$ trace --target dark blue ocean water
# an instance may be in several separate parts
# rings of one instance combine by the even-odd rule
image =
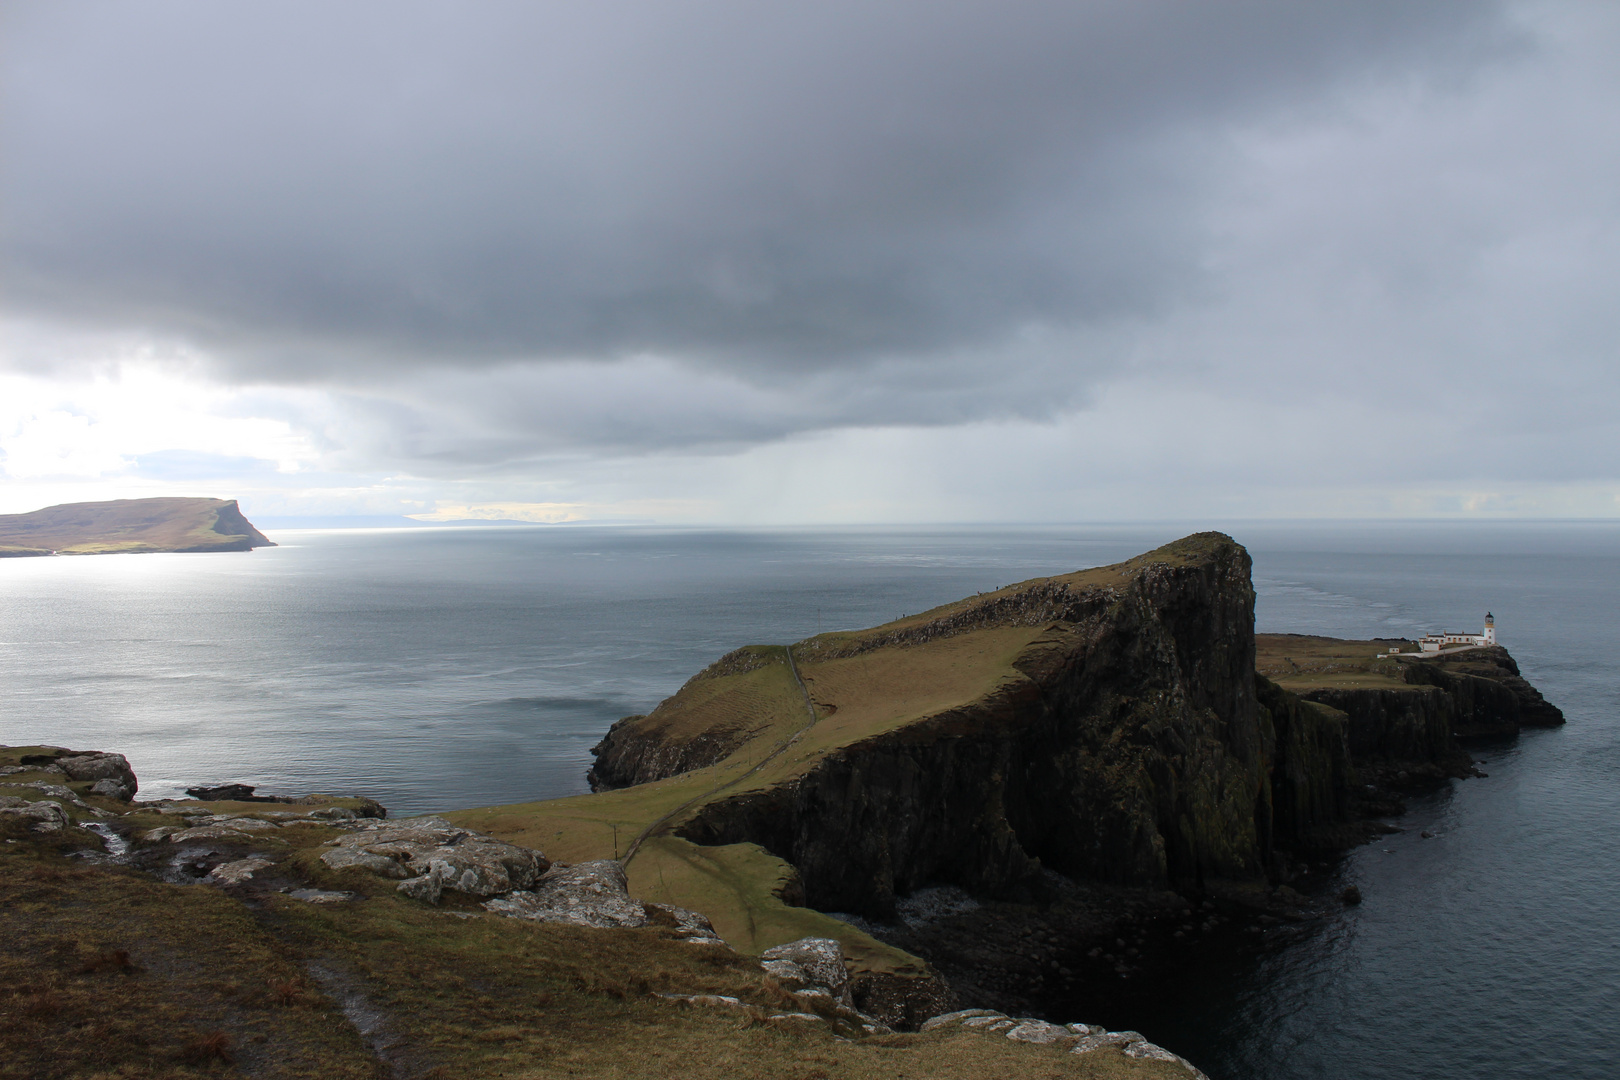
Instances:
[[[616,717],[648,709],[716,656],[743,643],[791,641],[825,629],[865,626],[1012,581],[1125,559],[1191,529],[1122,527],[752,531],[562,528],[275,533],[283,546],[244,554],[0,560],[0,741],[121,750],[133,760],[145,795],[173,794],[194,782],[243,781],[277,792],[366,791],[399,813],[535,799],[583,791],[589,748]],[[1155,1000],[1129,1003],[1132,1016],[1095,1018],[1136,1027],[1225,1080],[1530,1077],[1608,1080],[1620,1072],[1620,670],[1611,620],[1620,604],[1620,526],[1606,524],[1289,526],[1227,525],[1254,553],[1258,629],[1367,637],[1476,626],[1487,607],[1527,676],[1570,717],[1567,727],[1475,750],[1489,775],[1412,803],[1401,834],[1351,854],[1340,874],[1361,886],[1367,902],[1313,928],[1304,940],[1274,955],[1212,958]]]

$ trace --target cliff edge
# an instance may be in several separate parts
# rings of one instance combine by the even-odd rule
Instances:
[[[1421,786],[1472,774],[1472,759],[1464,743],[1471,738],[1516,736],[1523,728],[1563,725],[1564,715],[1523,677],[1514,658],[1500,645],[1469,647],[1438,654],[1419,653],[1413,641],[1383,639],[1360,641],[1296,634],[1256,635],[1258,671],[1298,697],[1338,709],[1346,715],[1349,749],[1362,778],[1398,788]]]
[[[732,761],[763,760],[771,744],[789,738],[794,744],[755,773],[674,815],[667,830],[698,845],[757,844],[795,866],[809,906],[891,918],[896,897],[926,885],[952,884],[976,894],[1020,898],[1038,891],[1043,867],[1073,878],[1137,886],[1199,889],[1207,879],[1260,879],[1277,845],[1304,843],[1347,818],[1350,769],[1343,714],[1256,682],[1249,556],[1224,534],[1203,532],[1121,564],[1022,583],[865,631],[819,635],[784,650],[745,649],[723,658],[648,715],[619,722],[600,745],[592,780],[600,787],[654,783]]]

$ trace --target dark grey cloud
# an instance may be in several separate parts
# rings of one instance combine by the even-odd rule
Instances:
[[[642,353],[713,366],[776,389],[774,412],[737,405],[719,438],[746,441],[825,423],[941,422],[1072,404],[1111,362],[1106,350],[1072,352],[1054,389],[1012,399],[974,389],[1003,381],[1026,386],[1056,361],[1022,362],[1021,333],[1085,334],[1120,320],[1148,319],[1207,286],[1208,208],[1230,166],[1229,127],[1332,112],[1343,92],[1383,80],[1457,82],[1519,41],[1495,4],[1475,2],[949,2],[423,3],[39,3],[5,7],[0,166],[0,289],[12,314],[189,339],[225,360],[238,378],[365,384],[393,370],[556,360],[621,363]],[[680,417],[647,401],[648,445],[702,441],[703,409]],[[822,385],[803,409],[781,407],[780,382],[878,371],[874,384]],[[566,415],[545,429],[566,444]]]

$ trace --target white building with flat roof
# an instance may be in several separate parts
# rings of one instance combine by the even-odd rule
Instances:
[[[1445,632],[1428,634],[1419,639],[1419,648],[1421,652],[1438,652],[1445,648],[1461,646],[1484,646],[1496,644],[1496,635],[1493,615],[1487,611],[1484,621],[1483,631],[1479,634],[1472,634]]]

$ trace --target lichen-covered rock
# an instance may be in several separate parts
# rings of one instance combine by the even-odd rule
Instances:
[[[431,904],[437,904],[442,896],[443,884],[437,875],[430,873],[401,881],[397,887],[397,891],[410,898]]]
[[[270,867],[274,864],[268,860],[256,858],[247,858],[221,864],[213,869],[208,876],[209,880],[217,884],[230,885],[242,883],[252,878],[257,871]]]
[[[388,815],[387,809],[375,800],[366,797],[344,796],[346,800],[354,803],[353,808],[328,805],[332,797],[328,795],[312,794],[295,799],[289,800],[292,804],[317,806],[323,809],[309,812],[311,817],[341,818],[346,820],[355,819],[386,819]]]
[[[169,842],[177,844],[211,840],[218,840],[242,843],[286,843],[276,837],[256,836],[253,831],[224,825],[206,825],[181,830],[171,833],[168,837]]]
[[[332,870],[358,868],[387,878],[402,879],[412,877],[410,870],[394,858],[351,848],[336,848],[322,854],[321,861]]]
[[[138,789],[136,778],[126,758],[122,754],[104,753],[86,753],[77,755],[57,757],[55,765],[63,770],[70,779],[76,781],[95,781],[110,779],[119,781],[133,793]]]
[[[1074,1038],[1073,1034],[1065,1027],[1035,1019],[1023,1018],[1006,1031],[1006,1037],[1012,1040],[1037,1044],[1049,1044]]]
[[[556,865],[546,872],[532,890],[514,891],[505,897],[483,903],[485,909],[504,916],[601,928],[647,926],[650,921],[645,906],[629,896],[623,866],[615,860],[597,860],[570,865]]]
[[[59,800],[73,806],[87,810],[91,808],[72,790],[64,785],[30,781],[17,783],[11,786],[31,788],[54,800]]]
[[[65,772],[59,767],[53,764],[32,764],[0,767],[0,776],[7,776],[26,773],[35,774],[43,773],[56,775],[65,777]]]
[[[13,796],[0,796],[0,814],[30,820],[36,823],[30,827],[39,832],[54,832],[68,827],[71,823],[69,817],[58,803],[49,800],[31,801]]]
[[[1078,1040],[1070,1052],[1083,1055],[1112,1046],[1125,1056],[1133,1059],[1169,1062],[1179,1064],[1193,1080],[1208,1080],[1207,1076],[1185,1059],[1145,1039],[1140,1033],[1133,1031],[1120,1031],[1089,1035]]]
[[[696,944],[725,945],[724,941],[716,933],[709,919],[701,913],[670,905],[654,904],[645,904],[644,908],[649,924],[670,927],[683,940]]]
[[[833,938],[805,938],[766,950],[759,954],[764,968],[780,981],[823,990],[829,994],[837,1006],[854,1010],[848,970],[840,944]]]
[[[970,1029],[980,1029],[991,1032],[998,1032],[1005,1031],[1015,1026],[1017,1022],[1011,1018],[1004,1015],[994,1015],[970,1018],[962,1022],[962,1027]]]
[[[108,778],[95,781],[90,790],[90,795],[127,802],[132,801],[135,791],[118,779]]]
[[[968,1019],[983,1016],[999,1016],[1003,1015],[992,1010],[975,1008],[950,1012],[932,1017],[922,1023],[919,1030],[925,1032],[948,1026],[959,1024]]]
[[[323,853],[321,861],[334,869],[358,867],[388,878],[422,879],[403,893],[436,902],[441,890],[449,888],[471,896],[490,897],[536,886],[551,864],[541,853],[457,827],[440,818],[428,817],[391,822],[369,818],[349,825],[347,834],[331,842],[334,850]]]

